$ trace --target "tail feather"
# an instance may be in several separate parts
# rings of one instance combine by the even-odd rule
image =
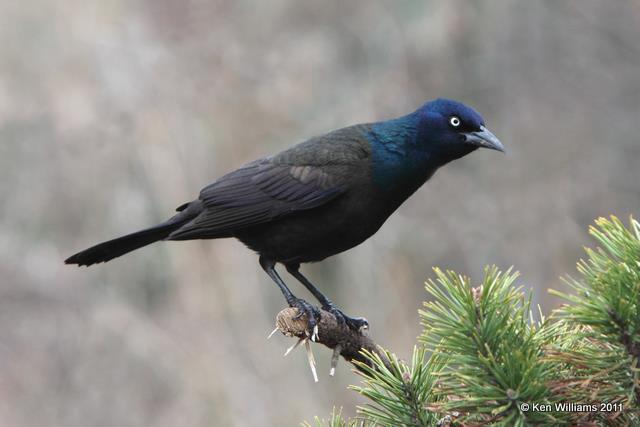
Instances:
[[[75,254],[65,260],[65,264],[76,264],[80,266],[87,266],[108,261],[137,249],[166,238],[174,231],[186,224],[200,213],[202,209],[200,201],[195,201],[183,205],[178,208],[179,213],[167,221],[156,226],[101,243]]]
[[[93,264],[105,262],[147,245],[163,239],[168,236],[171,232],[180,227],[181,224],[170,224],[164,223],[157,226],[127,235],[98,244],[71,256],[65,260],[65,264],[76,264],[80,266],[89,266]]]

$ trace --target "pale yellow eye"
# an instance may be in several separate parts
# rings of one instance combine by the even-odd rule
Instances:
[[[451,125],[451,126],[456,127],[460,126],[461,122],[459,118],[455,116],[451,116],[453,117],[450,117],[449,122]]]

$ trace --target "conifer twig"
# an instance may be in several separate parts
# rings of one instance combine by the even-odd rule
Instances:
[[[335,368],[339,355],[349,362],[353,363],[356,368],[361,369],[355,362],[360,362],[371,366],[371,362],[362,352],[363,350],[383,356],[378,347],[368,334],[367,330],[354,331],[343,323],[339,323],[333,314],[318,308],[320,314],[318,318],[317,329],[314,334],[313,341],[334,350],[331,366],[331,373],[335,372]],[[296,337],[303,342],[311,338],[307,329],[307,319],[305,314],[297,319],[298,309],[289,307],[282,310],[276,315],[276,328],[286,336]]]

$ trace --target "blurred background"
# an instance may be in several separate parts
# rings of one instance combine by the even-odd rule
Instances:
[[[0,426],[286,426],[328,414],[335,404],[351,415],[361,399],[345,387],[360,380],[341,362],[336,378],[328,378],[330,352],[316,347],[321,382],[314,384],[302,350],[281,358],[292,341],[281,336],[265,340],[284,301],[249,250],[232,240],[161,243],[88,270],[63,265],[64,258],[89,245],[160,222],[212,180],[244,163],[335,128],[404,115],[436,96],[456,98],[477,108],[508,149],[506,156],[483,149],[444,168],[399,210],[372,239],[346,253],[302,270],[348,313],[368,317],[374,338],[406,359],[420,331],[417,312],[425,296],[422,282],[433,276],[431,266],[454,269],[479,281],[486,263],[521,270],[521,281],[547,313],[560,303],[547,295],[547,288],[563,288],[559,276],[573,272],[583,246],[592,244],[586,227],[600,215],[640,216],[640,3],[636,1],[351,1],[347,2],[156,0],[93,2],[38,0],[24,2],[0,1]],[[308,296],[289,276],[284,276],[297,294]]]

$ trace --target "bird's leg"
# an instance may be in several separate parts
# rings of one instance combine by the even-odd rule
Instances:
[[[292,293],[275,270],[275,262],[260,255],[259,261],[261,266],[264,270],[278,286],[283,294],[289,306],[298,309],[298,314],[295,318],[299,318],[306,314],[307,318],[307,324],[309,332],[313,337],[319,316],[319,310],[304,300],[293,295]]]
[[[368,327],[368,323],[366,319],[362,317],[353,318],[345,314],[335,306],[333,302],[330,300],[305,277],[299,270],[299,264],[287,264],[286,267],[288,272],[293,276],[308,289],[321,304],[323,309],[332,313],[340,323],[345,323],[353,330],[358,331],[363,327]]]

